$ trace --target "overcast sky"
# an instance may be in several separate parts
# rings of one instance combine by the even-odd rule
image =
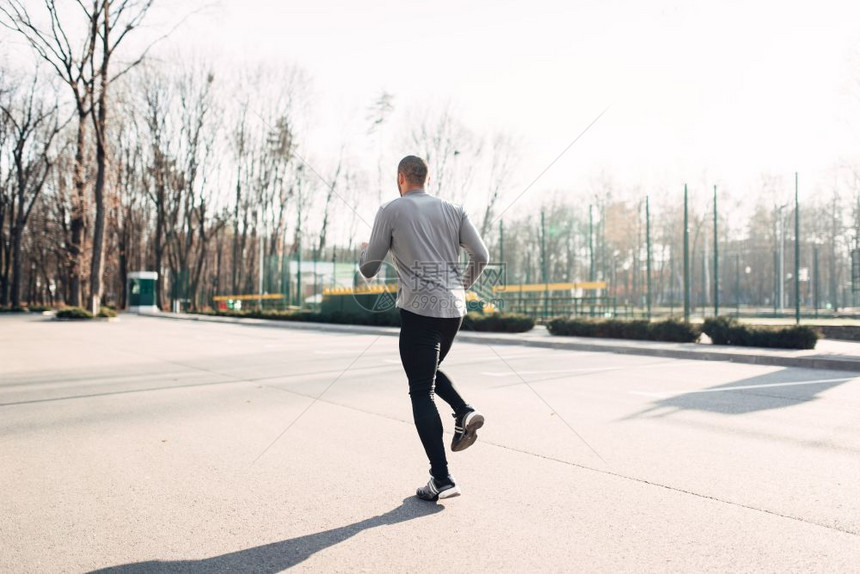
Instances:
[[[523,160],[517,177],[527,184],[601,111],[611,105],[605,116],[544,176],[537,188],[580,187],[602,169],[627,186],[640,182],[646,193],[664,185],[719,183],[745,194],[763,172],[784,175],[787,182],[799,170],[807,192],[827,178],[826,168],[859,155],[860,131],[858,92],[849,93],[860,78],[860,3],[845,1],[802,2],[600,1],[470,1],[398,2],[381,0],[345,1],[224,0],[195,21],[174,42],[202,47],[225,59],[295,63],[305,68],[314,79],[314,113],[322,135],[314,144],[324,154],[325,141],[354,124],[364,125],[367,105],[384,89],[394,94],[398,110],[451,101],[465,121],[477,131],[508,130],[522,142]]]
[[[451,102],[461,119],[478,133],[509,131],[520,143],[522,159],[511,187],[520,190],[548,165],[603,109],[610,109],[529,192],[522,202],[531,204],[553,188],[583,194],[602,171],[625,188],[655,195],[680,193],[686,180],[702,195],[713,183],[732,196],[751,198],[760,187],[760,174],[782,176],[788,197],[795,170],[800,172],[802,199],[831,188],[832,166],[860,160],[860,2],[828,0],[815,2],[755,1],[574,1],[534,0],[527,2],[489,0],[414,2],[379,0],[219,0],[188,20],[159,50],[160,55],[195,54],[214,61],[215,67],[259,63],[275,67],[288,64],[302,66],[312,79],[312,128],[306,135],[310,152],[318,163],[337,153],[344,140],[367,132],[367,108],[384,89],[394,95],[397,113]],[[174,21],[204,0],[161,1],[149,21],[153,31]],[[414,150],[390,149],[391,162]]]

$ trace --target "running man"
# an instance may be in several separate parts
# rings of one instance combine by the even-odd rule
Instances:
[[[460,495],[461,491],[449,473],[443,438],[443,425],[434,400],[434,393],[451,406],[455,420],[455,430],[451,451],[462,451],[473,444],[485,418],[463,399],[448,376],[438,368],[449,351],[466,313],[465,291],[478,279],[488,261],[488,250],[462,207],[428,194],[424,189],[428,174],[427,164],[420,157],[408,156],[399,161],[397,178],[400,197],[381,206],[376,215],[369,243],[363,243],[359,270],[366,279],[375,276],[388,252],[392,252],[398,278],[397,306],[401,317],[399,347],[402,364],[408,379],[414,422],[431,467],[429,483],[417,490],[417,497],[431,501]],[[469,253],[469,263],[463,273],[458,266],[460,246]]]

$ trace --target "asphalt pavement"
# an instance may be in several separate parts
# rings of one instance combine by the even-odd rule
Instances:
[[[466,398],[488,418],[476,446],[448,457],[464,495],[435,505],[414,499],[414,489],[427,481],[427,465],[414,427],[395,337],[383,334],[270,328],[229,323],[174,321],[123,314],[116,322],[62,322],[27,315],[0,317],[0,572],[280,572],[782,572],[857,572],[860,561],[860,378],[856,372],[562,349],[474,340],[456,343],[444,367]],[[441,405],[448,434],[454,422]]]

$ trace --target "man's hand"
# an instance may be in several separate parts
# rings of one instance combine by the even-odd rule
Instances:
[[[366,249],[368,246],[368,241],[367,243],[366,241],[361,243],[360,248],[362,251]]]

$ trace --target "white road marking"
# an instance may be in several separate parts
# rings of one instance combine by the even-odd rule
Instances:
[[[751,385],[743,385],[728,387],[694,390],[664,391],[660,392],[636,391],[630,391],[630,394],[660,398],[697,393],[721,392],[751,389],[793,386],[819,384],[824,384],[836,382],[843,382],[857,379],[859,377],[850,377],[846,378],[826,379],[777,383],[771,383]]]
[[[465,365],[469,365],[472,361],[476,360],[476,357],[462,357],[458,357],[459,361],[456,359],[449,360],[443,365],[456,365],[460,364]],[[529,354],[517,355],[504,358],[511,359],[530,358],[539,355]],[[382,363],[401,364],[401,359],[383,359]]]
[[[456,358],[452,357],[443,364],[446,365],[469,365],[476,360],[487,362],[483,356],[468,356],[458,355]],[[506,360],[510,360],[528,358],[543,356],[543,354],[530,353],[528,354],[512,355],[504,357]],[[392,358],[390,359],[382,359],[382,363],[401,364],[401,360]],[[316,351],[320,354],[331,354],[342,353],[341,351]]]
[[[479,360],[486,360],[489,356],[485,353],[464,354],[458,353],[457,358],[464,361]],[[546,355],[542,353],[528,353],[526,354],[520,354],[518,355],[514,354],[503,357],[507,360],[541,357]],[[493,360],[497,360],[496,355],[489,355]]]
[[[497,372],[489,371],[480,372],[483,375],[495,377],[543,374],[568,373],[579,372],[592,372],[618,370],[623,367],[603,367],[601,368],[582,368],[551,370],[534,370],[502,371]]]
[[[665,367],[690,367],[692,362],[693,361],[680,359],[676,360],[648,364],[642,365],[632,365],[626,368],[633,368],[638,369],[642,368]]]

